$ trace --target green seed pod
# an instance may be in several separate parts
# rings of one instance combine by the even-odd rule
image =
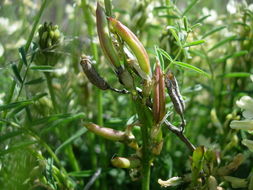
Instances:
[[[87,123],[89,124],[85,124],[85,127],[97,135],[105,138],[109,140],[116,141],[124,141],[126,138],[126,134],[124,132],[116,130],[109,128],[102,127],[97,125],[93,123]]]
[[[110,26],[113,32],[119,35],[127,44],[133,52],[135,55],[139,63],[140,68],[148,75],[150,75],[151,70],[150,67],[149,58],[147,53],[141,42],[139,40],[127,27],[117,20],[113,18],[109,17],[111,18],[108,18]]]
[[[102,90],[105,90],[110,89],[110,85],[99,75],[93,66],[92,67],[91,60],[86,56],[82,56],[81,61],[80,63],[82,67],[84,72],[91,83],[97,87]]]
[[[109,35],[108,26],[105,13],[103,9],[100,5],[101,4],[97,3],[96,15],[97,25],[97,31],[99,38],[100,44],[103,52],[107,60],[117,68],[120,67],[120,60],[113,46]]]
[[[139,158],[137,157],[127,157],[129,158],[121,157],[116,157],[112,159],[111,162],[113,166],[120,168],[136,168],[140,166],[140,162],[141,163]]]

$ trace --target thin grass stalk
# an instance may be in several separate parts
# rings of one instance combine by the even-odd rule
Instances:
[[[52,78],[50,74],[50,73],[45,72],[44,74],[45,74],[46,79],[49,92],[53,106],[55,113],[56,113],[58,112],[56,99],[54,91],[52,84]]]

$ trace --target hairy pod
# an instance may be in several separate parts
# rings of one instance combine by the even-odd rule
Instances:
[[[109,17],[111,18],[108,18],[110,26],[113,32],[119,35],[127,44],[132,51],[135,55],[139,63],[140,68],[148,75],[150,75],[151,70],[150,67],[149,58],[147,53],[145,49],[142,44],[132,31],[127,28],[127,27],[117,20],[113,18]]]
[[[119,168],[135,168],[139,167],[141,163],[139,158],[137,157],[127,157],[129,158],[121,157],[114,157],[111,161],[112,165]]]
[[[181,116],[182,116],[185,109],[185,105],[179,90],[178,84],[176,79],[174,75],[171,71],[168,71],[166,75],[165,83],[168,90],[169,95],[173,104],[175,111]]]
[[[103,9],[100,5],[101,4],[97,3],[96,15],[97,27],[97,31],[99,39],[100,44],[103,52],[107,60],[117,68],[118,67],[120,67],[120,60],[112,44],[109,33],[108,26],[105,13]]]
[[[92,65],[90,60],[89,57],[85,56],[82,56],[81,61],[80,63],[82,67],[84,72],[91,83],[97,87],[102,90],[106,90],[111,88],[109,84],[100,76]]]

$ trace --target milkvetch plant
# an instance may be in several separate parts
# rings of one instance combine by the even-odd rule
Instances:
[[[109,84],[92,64],[92,58],[86,55],[83,55],[80,63],[86,76],[91,83],[101,90],[111,90],[117,93],[130,95],[135,108],[138,119],[129,126],[125,126],[125,132],[98,125],[94,123],[87,123],[83,125],[97,135],[112,141],[116,141],[124,143],[135,150],[135,154],[130,157],[116,157],[112,158],[111,162],[113,166],[121,168],[129,168],[131,172],[140,173],[139,177],[142,181],[142,189],[145,190],[149,189],[150,181],[150,169],[154,159],[161,153],[164,140],[162,126],[166,126],[182,140],[192,152],[196,149],[183,134],[186,123],[184,118],[185,104],[181,94],[179,88],[175,75],[168,68],[164,69],[162,56],[170,57],[167,53],[161,50],[157,51],[157,58],[154,67],[154,71],[151,70],[150,59],[143,45],[135,34],[126,26],[116,19],[111,17],[106,18],[106,14],[100,4],[97,4],[96,15],[97,31],[102,50],[109,63],[113,66],[116,76],[122,85],[122,89],[116,89]],[[168,119],[168,110],[166,110],[166,102],[165,87],[167,87],[168,93],[176,113],[180,115],[181,121],[179,127],[174,126]],[[141,132],[141,140],[135,140],[137,139],[132,132],[133,127],[139,127]],[[132,59],[134,54],[136,59]],[[108,26],[111,32],[108,32]],[[130,50],[126,52],[126,48]],[[198,169],[197,173],[201,172]],[[192,44],[197,45],[198,43]]]
[[[164,0],[142,1],[109,0],[51,1],[45,0],[33,1],[21,0],[17,2],[6,0],[0,3],[0,167],[0,189],[18,189],[85,190],[142,189],[161,189],[210,190],[253,189],[251,112],[252,102],[252,85],[249,78],[252,74],[253,50],[253,4],[246,0],[212,1],[191,0],[187,1]]]

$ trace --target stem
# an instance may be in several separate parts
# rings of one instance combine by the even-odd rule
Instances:
[[[105,7],[106,13],[107,16],[110,17],[112,16],[112,11],[111,0],[104,0]]]
[[[150,188],[150,167],[151,153],[149,148],[150,146],[150,134],[149,136],[150,128],[151,128],[153,124],[152,119],[152,114],[147,107],[143,104],[142,105],[142,100],[139,98],[133,97],[135,104],[136,109],[138,116],[139,121],[143,124],[141,128],[142,140],[142,162],[141,160],[142,168],[142,190],[149,190]]]
[[[46,72],[44,73],[46,78],[47,84],[49,91],[53,106],[56,113],[57,113],[57,104],[54,91],[52,84],[52,78],[50,74],[51,73],[46,73]]]
[[[189,139],[186,138],[188,137],[185,137],[182,131],[183,130],[181,130],[175,126],[170,123],[169,121],[165,120],[165,123],[169,130],[178,136],[182,141],[187,146],[189,150],[193,152],[196,148],[195,147],[189,140]]]

